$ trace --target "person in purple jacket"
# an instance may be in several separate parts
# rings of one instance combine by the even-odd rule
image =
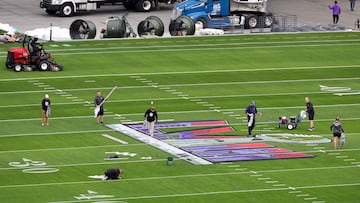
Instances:
[[[333,19],[333,23],[336,24],[337,24],[339,20],[339,16],[341,12],[341,10],[340,6],[339,6],[337,1],[335,1],[333,5],[330,5],[328,6],[331,11],[332,9]]]

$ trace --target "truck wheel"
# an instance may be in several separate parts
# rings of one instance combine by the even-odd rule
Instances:
[[[208,28],[208,23],[206,19],[202,18],[201,18],[197,20],[197,23],[201,23],[203,27],[203,29]]]
[[[66,3],[61,7],[60,12],[60,16],[67,17],[73,15],[74,11],[74,8],[72,4],[70,3]]]
[[[265,27],[271,27],[273,23],[273,16],[271,15],[266,15],[264,19],[264,23]]]
[[[56,10],[52,10],[46,9],[46,13],[50,15],[52,15],[56,14],[57,11]]]
[[[151,0],[139,0],[137,4],[136,5],[136,9],[137,11],[146,12],[150,11],[152,7],[152,3]]]
[[[14,71],[19,72],[23,69],[22,68],[21,64],[15,64],[14,69]]]
[[[136,6],[135,5],[133,1],[131,0],[124,2],[123,5],[126,9],[131,10],[135,9]]]
[[[248,29],[255,28],[258,26],[258,20],[257,16],[253,15],[249,15],[246,20],[245,27],[246,28]]]
[[[47,71],[49,68],[50,64],[46,61],[42,61],[39,63],[39,67],[41,71]]]

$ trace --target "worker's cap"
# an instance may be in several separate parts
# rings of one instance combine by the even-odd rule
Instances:
[[[49,95],[47,94],[45,94],[45,98],[48,99],[49,97]]]

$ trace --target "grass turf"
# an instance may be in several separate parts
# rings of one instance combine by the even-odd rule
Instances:
[[[329,92],[320,91],[319,85],[351,88],[360,91],[360,65],[358,60],[360,33],[309,33],[304,34],[249,35],[234,36],[92,41],[47,43],[45,47],[65,68],[63,72],[15,72],[3,69],[0,76],[0,97],[1,103],[0,126],[0,195],[5,202],[91,202],[108,200],[114,202],[315,202],[358,202],[360,185],[359,168],[360,153],[358,148],[360,129],[359,125],[360,95],[336,96]],[[231,134],[246,135],[246,122],[229,114],[244,116],[244,109],[251,100],[255,100],[259,110],[264,113],[254,131],[262,134],[267,129],[282,133],[290,133],[284,128],[277,129],[277,118],[282,115],[294,115],[304,108],[304,97],[309,95],[316,109],[316,129],[313,134],[331,137],[329,127],[335,116],[339,115],[347,133],[347,143],[343,150],[333,150],[332,143],[315,146],[295,144],[269,143],[276,146],[312,154],[316,158],[241,162],[203,166],[196,166],[176,159],[173,166],[166,166],[167,154],[107,128],[94,124],[92,101],[96,91],[101,89],[105,95],[115,85],[120,86],[106,105],[106,123],[117,123],[126,120],[141,121],[145,110],[154,101],[161,119],[192,120],[226,119],[236,131]],[[54,173],[35,174],[23,173],[22,169],[10,166],[9,162],[20,162],[23,158],[46,162],[46,167],[60,169]],[[86,176],[102,174],[108,167],[119,167],[125,170],[122,181],[107,182],[90,179]],[[40,101],[45,93],[49,93],[52,103],[52,114],[49,127],[40,126]],[[119,151],[137,153],[135,157],[117,161],[105,161],[104,156],[107,151]],[[89,189],[110,197],[78,200],[74,197],[87,194]],[[100,135],[105,133],[124,140],[130,145],[121,145]],[[7,49],[12,45],[0,46],[0,64],[4,64]],[[307,133],[308,124],[305,120],[292,133]],[[220,112],[216,112],[198,101],[219,107]],[[153,160],[141,160],[143,156],[152,156]]]

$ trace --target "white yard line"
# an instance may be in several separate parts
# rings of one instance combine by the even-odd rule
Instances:
[[[242,171],[240,172],[217,173],[203,174],[180,175],[176,176],[159,176],[142,178],[138,178],[122,179],[121,182],[134,181],[159,180],[166,179],[174,179],[189,178],[200,177],[221,176],[232,175],[249,174],[253,174],[249,171]],[[306,171],[325,170],[344,169],[359,168],[359,166],[355,166],[339,166],[329,167],[307,168],[286,169],[278,170],[273,170],[255,171],[261,173],[276,173],[283,172]],[[81,181],[79,182],[63,182],[49,183],[33,184],[11,185],[4,185],[0,186],[0,188],[8,188],[29,187],[47,186],[58,185],[81,184],[86,184],[100,182],[104,181]],[[129,163],[141,163],[150,162],[157,161],[155,162],[161,161],[165,161],[165,159],[155,159],[153,160],[149,160],[127,161],[111,162],[91,163],[87,163],[81,164],[81,166],[88,165],[96,165],[107,164],[120,163],[124,164]],[[66,165],[50,165],[46,167],[68,167],[79,166],[75,164],[68,164]],[[15,170],[12,168],[3,168],[2,170]],[[297,189],[302,189],[302,188],[294,186]],[[19,168],[14,168],[17,169]]]
[[[140,143],[139,144],[135,144],[119,145],[118,144],[114,145],[110,145],[92,146],[72,147],[54,148],[44,148],[36,149],[20,150],[16,150],[0,151],[0,154],[13,153],[21,153],[36,152],[53,151],[57,151],[74,150],[93,149],[104,148],[121,147],[140,146],[146,146],[146,144]]]
[[[128,142],[122,140],[115,137],[111,136],[107,134],[102,134],[102,136],[108,138],[112,140],[120,143],[126,145],[128,145]]]
[[[127,200],[152,199],[167,198],[181,197],[200,196],[216,195],[221,194],[225,194],[246,193],[262,192],[281,191],[286,191],[290,190],[289,187],[283,187],[281,188],[269,188],[257,189],[237,190],[233,190],[213,191],[209,192],[187,193],[181,193],[171,194],[157,195],[139,196],[125,197],[113,198],[101,199],[101,201],[106,201]],[[360,183],[345,183],[341,184],[336,184],[322,185],[302,186],[296,187],[299,189],[309,189],[324,188],[345,187],[359,186],[360,184]],[[51,203],[65,203],[86,202],[92,202],[95,200],[70,200],[71,201],[48,202]]]
[[[172,45],[164,45],[142,46],[119,46],[115,47],[93,48],[74,48],[62,50],[57,49],[51,50],[48,51],[53,52],[59,52],[80,51],[88,51],[92,50],[96,51],[101,50],[117,50],[122,49],[126,50],[133,49],[139,49],[148,48],[146,49],[155,48],[176,48],[176,49],[180,47],[201,47],[208,46],[206,47],[225,46],[230,46],[249,45],[280,44],[290,44],[311,43],[323,43],[325,42],[333,44],[335,42],[359,42],[360,40],[356,39],[346,39],[342,40],[307,40],[285,41],[273,41],[251,42],[240,42],[236,43],[232,42],[228,43],[213,43],[209,44],[205,43],[188,44],[180,45],[182,44]]]
[[[105,74],[83,75],[77,75],[63,76],[59,76],[28,78],[6,78],[0,79],[0,82],[9,81],[19,81],[24,80],[24,81],[37,79],[35,80],[47,79],[45,80],[52,79],[62,79],[75,78],[102,77],[107,77],[130,76],[135,76],[158,75],[168,75],[191,74],[213,73],[246,72],[269,71],[278,71],[295,70],[318,69],[334,69],[351,68],[356,67],[356,68],[360,67],[360,64],[353,64],[355,65],[323,66],[316,66],[294,67],[289,67],[267,68],[246,68],[230,70],[214,70],[192,71],[185,71],[163,72],[155,72],[135,73],[113,74]]]
[[[173,52],[196,51],[212,51],[233,50],[237,50],[260,49],[280,49],[287,48],[310,47],[328,47],[351,46],[359,46],[360,44],[360,43],[357,42],[355,43],[322,44],[304,44],[298,45],[300,44],[294,45],[279,45],[257,46],[235,46],[233,47],[229,46],[219,47],[189,48],[157,49],[149,49],[127,50],[118,50],[110,51],[106,50],[102,51],[89,51],[71,52],[53,53],[54,56],[83,55],[117,54],[120,53],[146,53],[169,52]]]
[[[9,137],[26,136],[43,135],[49,135],[66,134],[71,134],[84,133],[88,133],[105,132],[114,132],[113,130],[105,129],[103,130],[97,130],[79,131],[70,131],[56,132],[38,133],[28,133],[12,134],[8,134],[0,135],[0,138],[5,137]]]

